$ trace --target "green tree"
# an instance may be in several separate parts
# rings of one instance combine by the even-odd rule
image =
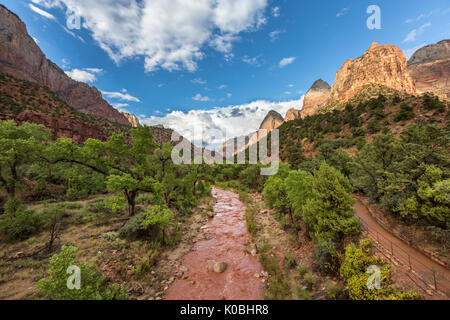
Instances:
[[[154,176],[155,171],[151,164],[150,158],[156,146],[153,142],[153,138],[148,127],[141,127],[130,130],[131,142],[127,143],[124,136],[120,134],[114,133],[105,143],[94,139],[88,139],[83,146],[77,146],[72,143],[71,139],[64,138],[60,139],[55,143],[48,146],[46,153],[47,161],[54,164],[62,162],[73,163],[86,167],[107,177],[107,187],[110,192],[123,192],[127,200],[129,208],[129,215],[133,216],[135,213],[136,198],[139,192],[159,192],[160,186]]]
[[[303,219],[313,231],[312,235],[313,239],[328,239],[339,242],[347,235],[352,235],[357,234],[360,230],[360,225],[359,221],[354,215],[353,205],[354,201],[349,194],[352,190],[349,180],[340,172],[323,162],[319,170],[315,171],[312,181],[312,189],[311,196],[303,207],[302,214]]]
[[[77,248],[69,246],[63,246],[60,253],[52,256],[49,265],[49,278],[40,280],[37,285],[40,294],[46,298],[54,300],[111,300],[126,299],[125,293],[125,289],[114,285],[109,287],[107,282],[95,268],[89,264],[75,264]],[[79,290],[75,289],[71,290],[67,287],[67,281],[70,275],[67,274],[68,267],[76,265],[80,268],[80,279],[81,281]]]
[[[144,219],[141,224],[142,229],[146,230],[150,227],[156,227],[162,231],[163,239],[163,243],[165,243],[165,235],[167,227],[169,227],[173,218],[173,214],[171,210],[165,206],[161,205],[157,205],[152,207],[147,211]]]
[[[49,140],[50,134],[49,130],[42,125],[25,123],[19,126],[17,123],[12,121],[0,121],[0,186],[4,187],[7,192],[9,197],[13,199],[16,197],[16,191],[22,180],[24,166],[33,164],[39,161],[39,155],[42,151],[45,142]]]

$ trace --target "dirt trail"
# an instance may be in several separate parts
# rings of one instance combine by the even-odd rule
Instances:
[[[385,249],[391,253],[392,247],[394,252],[394,257],[402,262],[402,264],[409,266],[409,255],[411,258],[411,262],[414,271],[420,275],[429,285],[434,285],[433,270],[436,272],[436,278],[438,282],[438,289],[450,297],[450,271],[441,265],[431,259],[418,250],[408,245],[403,241],[393,235],[380,225],[373,216],[372,216],[367,208],[359,199],[355,198],[356,202],[354,208],[357,216],[363,223],[363,227],[366,229],[370,229],[371,237],[378,238],[373,240],[378,240]],[[391,242],[393,245],[391,248]]]
[[[166,291],[165,300],[261,300],[264,293],[264,285],[261,280],[255,276],[263,271],[257,257],[251,255],[246,252],[247,245],[251,242],[251,236],[247,230],[244,216],[246,207],[239,199],[238,194],[213,187],[212,194],[218,200],[214,207],[215,217],[209,221],[203,229],[205,234],[198,238],[193,250],[184,257],[182,265],[179,270],[184,272],[183,277],[176,280],[170,288]],[[225,272],[220,274],[210,271],[209,267],[216,262],[224,262],[229,265]]]

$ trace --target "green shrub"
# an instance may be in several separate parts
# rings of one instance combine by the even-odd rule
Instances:
[[[331,300],[335,300],[339,299],[342,294],[342,290],[339,285],[335,282],[330,280],[331,281],[327,281],[325,285],[326,293],[327,298]]]
[[[26,210],[25,206],[17,199],[9,199],[5,206],[5,215],[0,222],[0,232],[6,241],[16,241],[25,240],[42,230],[45,224],[45,217],[37,212]]]
[[[340,270],[343,277],[346,283],[346,289],[351,300],[365,300],[408,299],[414,300],[420,298],[418,294],[414,292],[402,292],[392,288],[392,283],[390,271],[390,265],[386,263],[380,258],[371,254],[371,244],[370,240],[365,240],[360,243],[359,249],[353,245],[348,246],[345,250],[345,257]],[[367,272],[370,266],[377,266],[380,270],[380,288],[369,289],[367,283],[371,274]]]
[[[306,274],[307,270],[306,266],[305,266],[301,264],[297,266],[297,269],[300,275],[303,276]]]
[[[109,286],[107,282],[95,268],[89,264],[77,264],[81,272],[81,281],[80,290],[76,289],[70,290],[67,285],[69,276],[67,272],[68,268],[75,265],[76,253],[78,249],[74,247],[63,246],[60,253],[52,256],[49,265],[49,278],[40,280],[37,284],[39,290],[39,294],[47,299],[56,300],[107,300],[126,299],[125,292],[125,288],[115,285]]]
[[[297,263],[293,254],[292,253],[288,253],[285,258],[284,265],[285,269],[288,270],[294,268],[297,264]]]
[[[312,290],[314,288],[316,281],[314,277],[311,274],[307,273],[304,276],[304,281],[305,279],[308,290]]]
[[[307,291],[301,288],[300,286],[296,286],[296,294],[298,298],[298,299],[303,300],[312,300],[311,296],[309,295]]]

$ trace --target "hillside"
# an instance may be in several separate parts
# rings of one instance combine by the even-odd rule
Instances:
[[[335,105],[332,111],[326,108],[322,109],[321,113],[301,119],[284,123],[280,128],[281,159],[295,165],[300,149],[303,156],[313,156],[318,154],[320,145],[326,142],[332,142],[334,149],[343,148],[352,156],[367,143],[371,141],[374,135],[390,130],[397,136],[410,125],[415,123],[426,124],[432,124],[442,127],[448,126],[450,116],[449,111],[450,102],[440,100],[436,97],[431,95],[415,96],[400,93],[394,90],[380,86],[372,85],[366,87],[346,103]]]
[[[81,113],[70,106],[61,99],[53,92],[47,88],[34,82],[19,79],[7,74],[0,73],[0,120],[14,120],[19,123],[29,122],[31,123],[42,124],[51,129],[53,135],[53,139],[64,137],[72,138],[75,143],[80,144],[90,138],[96,139],[104,141],[114,132],[124,134],[128,137],[130,126],[119,124],[98,116]],[[173,130],[157,126],[153,127],[148,127],[156,143],[160,144],[171,142]]]
[[[105,118],[112,122],[116,122],[120,124],[130,126],[130,123],[126,117],[104,100],[99,90],[84,83],[73,80],[61,69],[54,63],[47,59],[45,55],[33,39],[28,33],[25,24],[21,21],[19,17],[0,4],[0,72],[12,75],[17,78],[37,83],[47,87],[57,95],[62,100],[75,109],[80,112]]]

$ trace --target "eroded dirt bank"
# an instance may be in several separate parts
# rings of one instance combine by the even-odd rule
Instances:
[[[264,292],[264,284],[260,278],[255,276],[263,271],[257,257],[248,253],[247,246],[251,241],[251,237],[247,230],[244,217],[246,208],[245,204],[240,201],[238,195],[234,192],[213,188],[212,193],[217,200],[214,210],[215,216],[203,228],[206,235],[198,238],[193,250],[184,257],[182,266],[179,268],[179,272],[183,272],[183,276],[175,281],[171,287],[166,291],[165,300],[259,300],[263,298]],[[227,267],[223,273],[218,273],[211,269],[217,263],[226,263]]]

